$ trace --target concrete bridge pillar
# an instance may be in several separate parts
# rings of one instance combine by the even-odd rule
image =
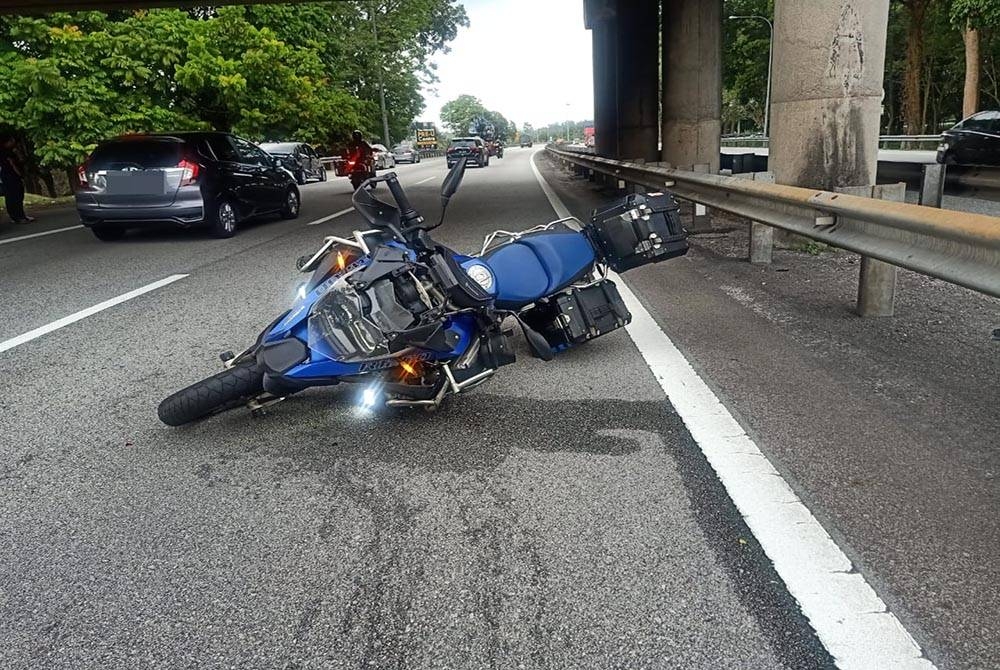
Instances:
[[[658,44],[659,0],[617,0],[617,31],[618,35],[617,76],[618,85],[617,98],[619,127],[618,150],[620,158],[653,161],[659,160],[659,89]]]
[[[833,190],[840,187],[875,184],[889,0],[839,0],[832,2],[803,2],[799,0],[775,0],[775,33],[769,165],[777,183]]]
[[[708,165],[711,173],[718,173],[720,158],[721,111],[721,74],[722,0],[663,0],[662,17],[662,160],[676,166]]]
[[[618,137],[619,120],[618,113],[618,26],[615,0],[585,0],[585,25],[592,33],[592,46],[594,103],[595,152],[602,156],[615,158],[619,156]]]

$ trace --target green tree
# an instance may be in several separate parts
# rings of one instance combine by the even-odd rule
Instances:
[[[725,123],[729,132],[744,132],[751,129],[763,132],[764,110],[766,96],[768,69],[768,59],[771,35],[767,23],[757,18],[723,19],[723,43],[727,46],[723,51],[723,93]],[[773,0],[725,0],[722,16],[762,16],[769,19],[773,16]]]
[[[463,9],[453,0],[357,1],[169,10],[56,13],[34,17],[0,17],[0,127],[14,132],[32,160],[30,177],[68,168],[82,161],[98,140],[123,133],[208,128],[231,130],[255,139],[295,139],[329,145],[338,143],[355,127],[371,130],[380,127],[375,67],[383,68],[392,132],[401,137],[424,105],[418,90],[434,78],[429,56],[444,49],[467,19]],[[373,41],[369,22],[373,16],[380,22],[379,42]]]
[[[964,77],[962,117],[966,117],[978,111],[982,64],[981,49],[981,30],[1000,26],[1000,0],[952,0],[950,16],[953,24],[962,31],[964,46],[964,62],[965,68]]]
[[[485,116],[488,112],[479,99],[466,93],[446,103],[442,107],[440,114],[441,119],[446,128],[454,135],[462,135],[468,133],[469,125],[478,117]]]

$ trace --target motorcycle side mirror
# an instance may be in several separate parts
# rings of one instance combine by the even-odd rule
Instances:
[[[445,178],[442,184],[441,195],[441,200],[442,208],[440,220],[433,228],[440,226],[444,219],[445,211],[451,198],[457,190],[461,182],[465,172],[467,159],[464,156],[458,159]]]
[[[467,159],[461,156],[456,162],[447,175],[442,185],[441,195],[442,207],[446,207],[450,199],[459,187],[465,172]]]

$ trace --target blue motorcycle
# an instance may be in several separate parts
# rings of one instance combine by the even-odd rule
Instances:
[[[489,379],[499,368],[515,362],[513,339],[517,327],[524,334],[531,354],[542,359],[627,325],[631,317],[607,271],[619,272],[682,255],[688,248],[675,200],[668,194],[630,195],[594,215],[586,225],[571,217],[519,232],[497,231],[487,236],[479,255],[462,255],[434,241],[429,232],[443,223],[446,206],[460,185],[466,166],[462,157],[449,172],[442,185],[442,214],[436,223],[429,222],[412,207],[394,173],[369,179],[353,195],[354,208],[372,228],[346,237],[329,236],[312,256],[299,258],[298,270],[310,274],[292,307],[263,330],[254,344],[239,354],[223,353],[224,370],[166,398],[158,407],[159,419],[174,427],[244,404],[255,413],[306,388],[347,383],[360,384],[357,403],[367,411],[379,406],[437,408],[448,395],[462,393]],[[383,181],[396,204],[379,201],[371,191]]]

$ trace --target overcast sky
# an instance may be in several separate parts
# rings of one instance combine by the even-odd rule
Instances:
[[[434,59],[440,80],[434,87],[423,90],[426,107],[420,119],[440,124],[439,112],[442,104],[463,94],[477,96],[488,109],[496,110],[520,126],[526,121],[537,127],[569,119],[580,120],[593,118],[591,33],[583,28],[583,0],[462,0],[470,21],[470,27],[461,29],[448,54],[440,54]]]

